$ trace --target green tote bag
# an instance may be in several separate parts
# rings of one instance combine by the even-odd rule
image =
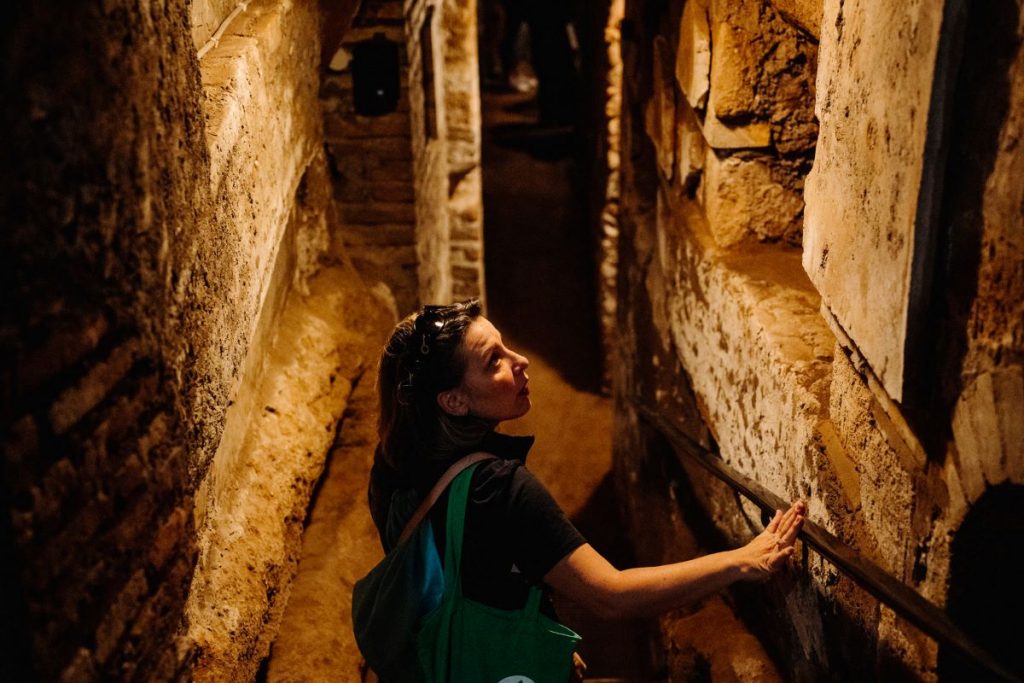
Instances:
[[[470,600],[463,596],[461,585],[461,560],[466,507],[473,467],[460,474],[453,483],[449,495],[444,572],[445,592],[440,605],[424,618],[417,640],[420,659],[427,683],[565,683],[570,676],[574,649],[581,638],[574,631],[540,613],[542,590],[535,586],[531,587],[526,606],[520,610],[501,610]]]

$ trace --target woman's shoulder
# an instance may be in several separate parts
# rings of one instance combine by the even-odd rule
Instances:
[[[509,505],[526,504],[536,501],[547,503],[551,497],[545,486],[541,483],[521,460],[497,458],[480,464],[473,475],[471,490],[471,500],[478,504],[502,501]]]

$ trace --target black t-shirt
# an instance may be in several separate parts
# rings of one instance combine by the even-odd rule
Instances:
[[[494,454],[498,458],[479,463],[473,473],[467,507],[463,545],[462,576],[463,592],[466,597],[501,609],[517,609],[524,606],[529,586],[538,584],[553,566],[585,542],[546,489],[523,464],[534,437],[517,437],[491,432],[476,449]],[[430,517],[439,551],[444,556],[448,492],[446,491],[431,510]],[[381,507],[379,495],[373,518],[383,539],[388,511]],[[372,477],[384,479],[376,465]]]

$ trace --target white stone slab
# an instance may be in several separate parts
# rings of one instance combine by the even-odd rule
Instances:
[[[904,377],[904,344],[907,332],[916,228],[943,4],[921,0],[844,0],[826,0],[820,45],[816,109],[820,130],[814,165],[806,183],[803,266],[833,315],[864,356],[891,398],[902,401]]]
[[[679,86],[691,108],[702,110],[705,106],[710,85],[711,47],[707,0],[688,0],[685,4],[681,15],[675,69],[675,75]]]

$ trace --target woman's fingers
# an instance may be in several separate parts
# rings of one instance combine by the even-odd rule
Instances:
[[[794,528],[798,531],[805,511],[805,506],[802,501],[799,501],[786,511],[781,520],[776,531],[780,536],[784,538],[791,533]],[[793,535],[787,542],[792,542],[792,538],[795,538],[795,532]]]
[[[802,526],[804,518],[801,514],[795,517],[790,526],[782,535],[781,542],[785,545],[792,545],[794,542]]]
[[[783,514],[781,510],[776,510],[774,515],[772,519],[766,528],[767,532],[776,533],[778,529],[780,523],[783,517]]]

